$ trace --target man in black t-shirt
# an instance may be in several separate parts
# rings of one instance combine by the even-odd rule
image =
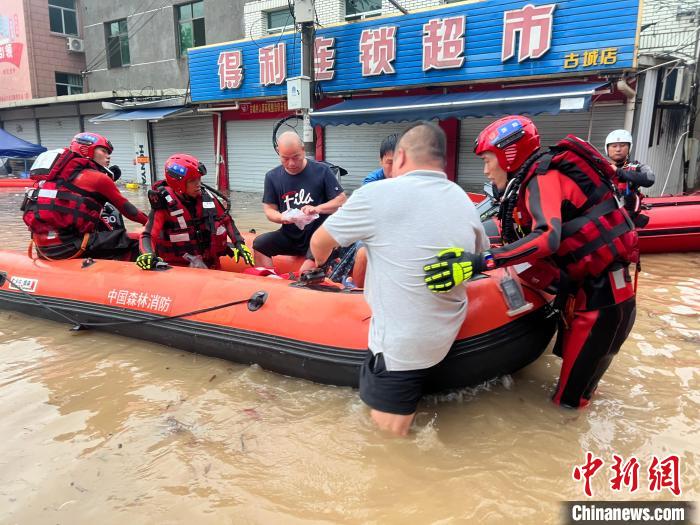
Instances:
[[[265,178],[263,200],[263,210],[269,221],[283,225],[279,230],[259,235],[253,243],[256,266],[272,267],[272,257],[276,255],[305,255],[306,259],[299,272],[313,268],[315,264],[309,249],[311,236],[327,217],[335,212],[347,199],[342,187],[328,166],[304,157],[304,144],[296,133],[290,131],[282,134],[278,140],[278,149],[281,165],[269,171]],[[298,209],[306,215],[318,214],[319,218],[307,225],[303,230],[293,223],[283,217],[283,213],[292,209]]]

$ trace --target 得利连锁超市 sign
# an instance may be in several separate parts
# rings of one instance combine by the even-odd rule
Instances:
[[[452,5],[407,15],[377,18],[317,30],[315,44],[315,75],[325,93],[370,89],[433,85],[471,81],[626,69],[634,66],[635,44],[638,26],[639,0],[566,0],[558,2],[529,4],[491,0],[477,3]],[[189,72],[193,101],[244,99],[284,95],[286,91],[286,79],[300,74],[300,37],[290,34],[207,46],[189,50]]]

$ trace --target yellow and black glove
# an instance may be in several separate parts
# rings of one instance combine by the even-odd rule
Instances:
[[[250,266],[254,266],[253,254],[249,248],[242,242],[238,241],[237,243],[228,243],[228,255],[233,258],[237,264],[243,258],[244,263]]]
[[[136,265],[143,270],[155,270],[159,265],[161,266],[165,265],[164,260],[151,253],[145,253],[138,256],[136,260]]]
[[[438,262],[424,266],[425,277],[424,281],[430,290],[437,293],[447,292],[476,275],[495,266],[492,255],[488,252],[477,254],[466,252],[460,248],[449,248],[437,253]]]

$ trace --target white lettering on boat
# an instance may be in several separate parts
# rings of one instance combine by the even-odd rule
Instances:
[[[169,312],[172,301],[171,297],[158,294],[135,291],[124,289],[111,289],[107,295],[107,299],[110,304],[121,306],[128,306],[160,312]]]

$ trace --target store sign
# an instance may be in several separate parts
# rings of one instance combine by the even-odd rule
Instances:
[[[365,21],[318,29],[314,47],[315,75],[325,93],[384,88],[399,88],[547,75],[559,75],[573,72],[618,70],[634,67],[639,0],[572,0],[543,3],[490,0],[482,2],[454,5],[408,15],[377,18]],[[209,101],[281,96],[286,93],[286,79],[300,75],[301,49],[299,35],[287,34],[267,38],[229,43],[189,50],[190,81],[193,101]]]
[[[23,0],[2,0],[0,7],[0,103],[23,100],[32,98],[31,89],[30,70],[28,60],[24,19]]]

